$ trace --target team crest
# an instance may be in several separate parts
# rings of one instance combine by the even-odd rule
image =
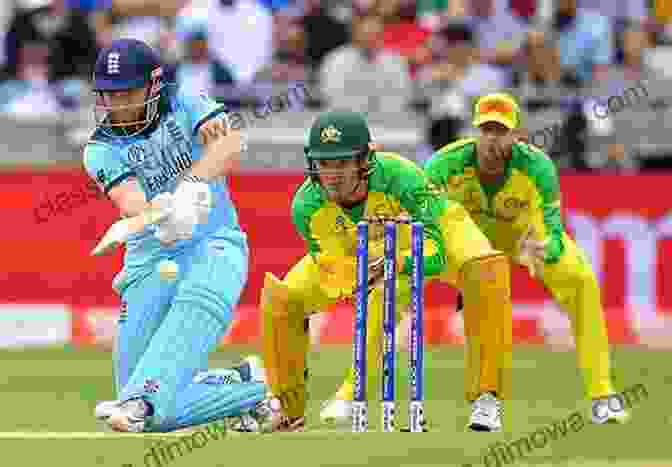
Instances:
[[[529,206],[529,202],[525,201],[512,197],[504,200],[504,207],[508,210],[518,210],[523,209]]]
[[[159,383],[156,380],[152,379],[147,379],[144,384],[144,390],[149,393],[156,393],[159,391],[160,387]]]
[[[332,142],[337,143],[341,141],[341,137],[342,133],[336,128],[332,125],[331,125],[321,130],[320,136],[320,141],[324,144]]]
[[[449,182],[452,187],[455,188],[459,187],[463,182],[464,181],[464,177],[460,175],[456,175],[449,178]]]
[[[128,148],[128,159],[132,166],[142,165],[144,161],[146,156],[144,147],[140,145],[133,145]]]
[[[120,74],[120,59],[121,55],[117,52],[111,52],[108,56],[107,67],[108,65],[107,72],[109,74]]]

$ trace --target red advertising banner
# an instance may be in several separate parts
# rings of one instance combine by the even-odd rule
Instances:
[[[93,343],[97,335],[108,341],[114,320],[109,318],[118,305],[119,299],[111,288],[112,279],[121,266],[122,250],[108,257],[94,258],[88,254],[109,225],[115,220],[116,211],[81,170],[41,171],[31,169],[0,173],[0,208],[4,221],[0,234],[3,247],[3,266],[0,272],[0,305],[20,304],[25,305],[64,304],[72,310],[73,337],[77,342]],[[671,336],[672,294],[663,285],[672,274],[672,262],[664,260],[672,254],[672,217],[665,194],[669,185],[670,175],[563,175],[561,179],[566,227],[589,255],[603,287],[603,298],[613,343],[638,343],[653,344],[667,341]],[[229,342],[250,342],[258,337],[257,303],[264,273],[268,271],[281,275],[304,254],[304,245],[292,226],[289,212],[292,195],[302,180],[301,173],[267,172],[235,174],[230,181],[232,195],[237,205],[241,223],[248,234],[251,250],[250,276],[236,319],[227,338]],[[512,274],[516,341],[521,342],[565,342],[569,333],[568,321],[541,285],[531,280],[523,270],[516,268]],[[433,343],[461,342],[461,320],[454,310],[455,292],[447,286],[433,285],[426,290],[427,340]],[[323,342],[350,342],[352,330],[352,307],[345,305],[315,320],[315,338]]]

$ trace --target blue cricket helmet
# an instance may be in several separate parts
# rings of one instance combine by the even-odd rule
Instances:
[[[148,45],[141,41],[133,39],[121,39],[115,41],[109,46],[100,52],[94,68],[94,91],[116,91],[134,89],[142,87],[152,80],[152,72],[161,66],[160,58]]]
[[[116,128],[121,128],[125,134],[115,136],[133,136],[143,131],[159,116],[159,101],[163,85],[162,78],[162,64],[158,55],[153,49],[143,42],[135,39],[118,39],[100,52],[94,68],[93,89],[97,96],[97,103],[94,111],[94,115],[97,125],[105,129]],[[112,106],[105,100],[105,93],[131,90],[147,87],[147,92],[144,102],[137,105]],[[111,121],[110,112],[141,106],[145,107],[144,119],[129,122]]]

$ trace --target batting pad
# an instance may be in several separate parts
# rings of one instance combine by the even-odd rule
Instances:
[[[465,389],[467,400],[473,401],[481,394],[488,391],[495,392],[499,399],[508,399],[510,395],[510,372],[512,361],[512,310],[510,286],[510,264],[505,256],[498,255],[475,260],[464,265],[462,275],[465,335],[467,345],[465,359]]]
[[[305,381],[306,351],[308,347],[309,337],[305,327],[305,316],[300,307],[292,306],[289,289],[286,284],[270,273],[266,273],[264,286],[261,296],[262,346],[267,378],[271,393],[281,401],[286,416],[299,417],[304,415],[306,402]]]

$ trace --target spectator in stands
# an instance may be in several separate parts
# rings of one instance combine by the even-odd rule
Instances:
[[[14,5],[10,2],[5,1],[0,3],[0,68],[5,66],[6,62],[6,56],[5,37],[14,9]],[[1,76],[0,80],[2,80]]]
[[[434,62],[419,72],[418,81],[423,90],[424,95],[430,100],[430,121],[428,131],[428,141],[434,150],[453,141],[460,136],[466,118],[469,118],[471,101],[478,96],[505,88],[508,83],[499,70],[491,65],[478,62],[477,39],[471,23],[451,23],[438,31],[433,39]]]
[[[507,85],[511,85],[513,77],[513,66],[521,54],[521,50],[529,27],[521,18],[514,16],[508,6],[508,0],[472,0],[469,4],[470,19],[473,24],[474,32],[477,39],[478,61],[497,67],[508,81]]]
[[[187,30],[178,32],[177,36],[183,47],[183,54],[176,66],[174,80],[179,86],[183,86],[189,89],[197,91],[201,90],[207,93],[211,93],[213,86],[213,71],[209,53],[207,33],[207,28],[205,24],[199,24]]]
[[[661,40],[670,41],[672,40],[672,3],[668,0],[653,0],[653,9],[655,20],[662,28]]]
[[[468,13],[468,8],[469,0],[417,0],[417,16],[419,24],[424,28],[428,29],[433,32],[438,30],[445,24],[447,20],[464,18]]]
[[[43,42],[31,42],[23,41],[16,52],[16,59],[13,77],[0,85],[0,112],[18,118],[32,118],[39,119],[45,116],[58,116],[61,110],[60,104],[49,83],[49,46]]]
[[[347,24],[350,20],[349,13],[344,10],[339,10],[335,8],[329,8],[322,4],[321,0],[306,0],[306,12],[303,20],[304,38],[306,46],[306,57],[309,67],[315,70],[319,69],[325,56],[334,50],[346,44],[349,40],[349,33]]]
[[[651,48],[652,44],[651,33],[644,28],[639,23],[635,23],[627,27],[623,34],[623,60],[621,65],[615,68],[623,73],[623,81],[630,82],[648,79],[654,72],[648,68],[644,58],[647,51]]]
[[[511,11],[513,15],[522,19],[528,23],[532,23],[535,19],[538,14],[539,4],[539,0],[509,0],[509,4]]]
[[[416,19],[416,7],[415,2],[407,0],[378,0],[373,8],[374,12],[382,17],[384,23],[383,38],[383,48],[388,51],[396,53],[403,57],[407,64],[411,78],[415,78],[417,69],[431,60],[431,51],[429,45],[431,34],[430,30],[419,25]]]
[[[648,18],[647,0],[578,0],[578,6],[582,9],[592,10],[614,21],[622,21],[642,23],[646,22]]]
[[[606,159],[604,165],[600,169],[626,173],[627,172],[636,172],[639,168],[638,160],[628,153],[624,145],[619,143],[611,143],[605,145]]]
[[[406,64],[400,55],[383,50],[383,21],[378,15],[357,16],[353,22],[352,43],[338,48],[327,55],[320,70],[320,86],[328,105],[348,108],[363,112],[402,112],[406,110],[411,98],[410,78]]]
[[[208,27],[207,33],[211,57],[215,66],[214,82],[216,86],[227,85],[244,87],[252,83],[256,74],[270,63],[273,55],[273,19],[270,11],[256,0],[209,0],[205,9],[207,13]]]
[[[520,69],[520,79],[519,86],[527,91],[523,94],[530,95],[540,94],[540,89],[559,84],[561,75],[560,59],[556,44],[540,29],[531,29],[526,36],[526,40],[523,46],[522,54],[523,60]]]
[[[272,62],[256,74],[255,81],[276,81],[287,82],[307,80],[306,65],[306,49],[304,31],[299,17],[280,14],[275,14],[274,19],[274,50]]]
[[[17,75],[19,52],[25,44],[37,42],[47,45],[49,50],[48,60],[49,66],[49,82],[55,82],[70,79],[80,79],[86,81],[90,80],[92,65],[95,61],[97,50],[97,43],[95,34],[88,22],[87,17],[83,13],[68,7],[65,0],[50,0],[46,5],[35,9],[17,11],[10,23],[6,42],[7,74],[12,77]]]
[[[583,86],[602,79],[613,60],[614,54],[612,27],[608,19],[594,10],[577,9],[577,0],[557,0],[553,21],[554,30],[557,36],[557,43],[563,76],[565,83]]]

